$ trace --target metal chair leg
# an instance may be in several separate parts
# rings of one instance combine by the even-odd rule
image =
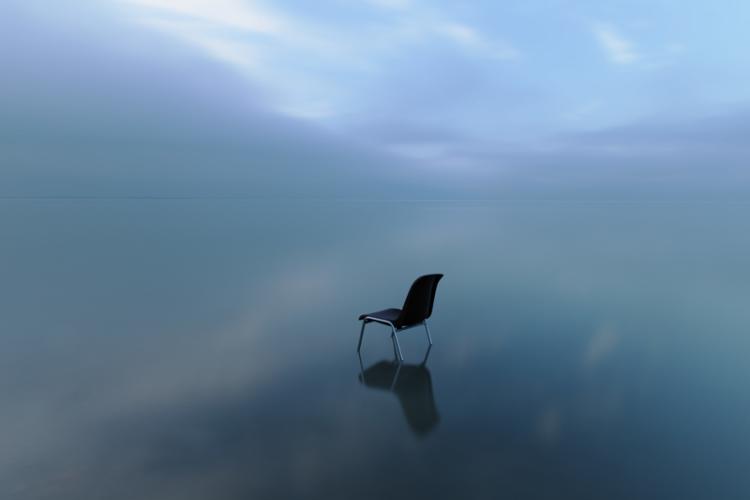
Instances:
[[[358,344],[357,349],[358,354],[360,352],[363,339],[363,336],[365,328],[366,323],[367,322],[363,321]]]
[[[429,357],[431,351],[432,345],[430,345],[427,350],[425,354],[424,358],[420,366],[424,366],[426,364]]]
[[[434,345],[433,344],[431,337],[426,320],[423,323],[423,324],[425,328],[428,340],[430,346]]]
[[[358,356],[360,367],[360,383],[365,383],[364,368],[364,366],[362,360],[361,354],[358,351]]]
[[[401,350],[396,334],[395,328],[392,327],[392,339],[397,352],[398,358],[401,363],[404,359]]]

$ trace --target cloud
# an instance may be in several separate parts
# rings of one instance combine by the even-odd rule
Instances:
[[[39,41],[26,47],[26,57],[33,61],[52,61],[56,64],[14,65],[21,69],[2,74],[4,92],[0,94],[2,148],[0,154],[0,196],[125,197],[139,196],[172,197],[197,196],[321,197],[333,196],[373,196],[382,182],[393,174],[401,180],[389,191],[400,197],[413,186],[402,160],[377,148],[366,146],[268,110],[263,92],[218,62],[174,42],[167,36],[128,25],[109,28],[111,43],[80,43],[60,27],[44,30],[33,25],[3,35],[16,45],[27,37]],[[245,56],[223,46],[211,47],[228,58]],[[138,45],[118,46],[119,40],[138,40]],[[33,71],[35,84],[30,85],[26,75]]]
[[[193,29],[190,23],[154,18],[142,19],[141,24],[158,29],[163,32],[171,34],[192,44],[204,50],[210,55],[219,60],[230,64],[236,67],[245,69],[256,68],[260,66],[260,58],[257,50],[251,44],[240,41],[228,40],[202,33],[198,30]]]
[[[390,10],[404,10],[409,8],[412,6],[412,2],[409,0],[368,0],[368,3],[379,8]]]
[[[264,32],[255,37],[184,14],[161,15],[173,2],[162,0],[137,0],[138,5],[162,6],[136,11],[135,17],[158,31],[104,18],[92,34],[90,19],[78,29],[68,29],[51,20],[42,26],[29,14],[26,24],[4,20],[0,50],[11,68],[3,74],[1,133],[6,145],[0,153],[3,170],[2,195],[221,196],[349,196],[365,180],[391,180],[394,197],[418,188],[414,197],[500,197],[568,193],[572,196],[628,196],[636,191],[654,194],[703,191],[714,197],[746,187],[748,112],[702,119],[693,107],[676,114],[657,113],[628,125],[597,130],[592,121],[613,124],[612,110],[628,99],[610,99],[605,88],[579,103],[560,130],[549,124],[560,112],[559,101],[534,88],[533,78],[514,78],[533,64],[515,65],[489,64],[480,57],[466,57],[476,47],[484,49],[492,41],[473,25],[415,10],[398,17],[426,38],[411,39],[388,24],[378,40],[361,34],[362,44],[340,49],[350,57],[360,54],[373,68],[369,74],[359,73],[347,62],[327,60],[326,49],[308,46],[286,32],[295,17],[270,13],[273,23],[259,25]],[[320,120],[321,115],[337,115],[335,134],[279,115],[286,113]],[[407,186],[399,181],[430,169],[438,172],[427,181]],[[659,81],[674,94],[674,80],[689,80],[687,71]],[[451,173],[444,165],[456,165],[463,175],[460,183],[446,181]],[[634,85],[617,78],[613,90],[625,93]],[[171,37],[189,40],[204,52],[171,41]],[[190,0],[184,12],[202,12],[196,0]],[[217,61],[234,69],[247,68],[245,79]],[[639,68],[653,56],[643,50]],[[540,139],[545,123],[552,138]],[[254,27],[251,15],[242,23]],[[652,102],[665,103],[660,93]],[[25,46],[22,54],[11,48]]]
[[[218,3],[201,0],[190,0],[186,3],[170,0],[126,0],[135,10],[137,23],[174,37],[227,65],[263,90],[265,103],[268,108],[288,116],[310,119],[320,119],[336,114],[337,105],[348,93],[327,75],[333,60],[338,64],[356,66],[356,61],[349,48],[335,43],[336,37],[326,33],[318,26],[295,18],[287,14],[266,9],[254,4],[231,0],[222,0]]]
[[[634,44],[619,33],[615,27],[609,24],[596,22],[593,27],[593,32],[602,49],[605,51],[611,62],[618,64],[625,65],[635,63],[640,59],[640,55],[636,50]]]
[[[567,147],[596,149],[612,151],[616,150],[638,152],[667,152],[679,154],[689,152],[689,157],[699,152],[719,156],[740,152],[746,155],[750,152],[750,147],[746,139],[750,134],[750,109],[746,108],[725,113],[685,118],[658,118],[645,119],[623,125],[615,126],[592,131],[567,134],[562,137]]]
[[[586,102],[563,114],[564,118],[572,122],[579,122],[589,118],[592,116],[602,108],[602,102],[596,99],[588,99]]]
[[[520,51],[496,37],[489,37],[470,25],[454,21],[447,15],[433,8],[424,8],[406,0],[374,0],[370,3],[383,11],[384,15],[374,17],[372,12],[354,10],[354,22],[336,23],[309,10],[273,9],[238,0],[186,0],[125,0],[139,23],[176,37],[235,69],[265,90],[269,108],[287,115],[317,121],[334,121],[339,117],[350,115],[360,106],[371,80],[394,72],[393,60],[407,54],[427,55],[444,53],[445,49],[456,48],[462,58],[505,60],[519,58]]]
[[[254,5],[252,7],[238,0],[213,0],[209,2],[202,0],[125,0],[125,2],[143,7],[194,18],[221,25],[239,28],[269,35],[278,35],[284,31],[286,22],[278,16],[265,11]]]
[[[465,24],[450,22],[436,25],[435,31],[458,45],[475,52],[481,55],[497,59],[514,59],[520,57],[520,51],[506,43],[502,42],[488,40],[475,29]]]

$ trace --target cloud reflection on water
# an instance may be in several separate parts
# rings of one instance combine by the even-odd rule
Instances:
[[[748,402],[729,378],[743,371],[738,355],[745,310],[696,307],[691,283],[715,284],[699,293],[731,297],[735,290],[718,277],[731,270],[714,267],[712,255],[724,263],[748,241],[737,231],[731,244],[717,246],[703,237],[717,218],[743,225],[742,213],[726,206],[659,205],[633,212],[633,206],[601,204],[413,204],[309,203],[273,205],[242,201],[5,202],[2,223],[15,236],[1,249],[4,275],[21,288],[3,287],[5,347],[2,354],[3,412],[0,430],[8,447],[0,455],[2,484],[17,496],[32,498],[54,491],[56,498],[80,498],[99,490],[116,499],[146,496],[196,498],[219,492],[226,497],[304,494],[345,498],[355,490],[375,499],[395,484],[408,496],[510,491],[533,498],[548,490],[535,479],[543,473],[557,490],[572,492],[570,477],[597,496],[632,492],[633,478],[660,469],[653,479],[676,496],[686,491],[668,479],[680,464],[675,457],[698,450],[707,436],[721,444],[724,463],[741,464],[743,422],[732,418]],[[430,373],[441,421],[424,440],[416,440],[392,396],[363,390],[356,382],[357,313],[377,303],[390,304],[418,274],[438,270],[447,274],[435,311]],[[717,470],[688,465],[705,489],[720,480],[741,492],[743,486]],[[588,464],[611,479],[602,484],[560,464]],[[653,461],[632,462],[652,440],[656,428],[661,435]],[[387,343],[371,342],[366,355],[375,360],[391,355]],[[404,335],[406,353],[424,349],[424,337]],[[669,259],[675,246],[686,249],[689,266]],[[717,436],[700,421],[714,422],[735,432]],[[54,245],[58,260],[47,263],[37,249]],[[703,325],[709,323],[724,343],[708,343]],[[633,252],[634,237],[653,249],[648,255]],[[718,407],[703,405],[702,413],[687,411],[693,404],[710,400]],[[639,276],[659,277],[645,293]],[[431,476],[433,483],[422,492],[413,485]],[[685,216],[711,209],[714,217]],[[708,354],[721,363],[696,363]],[[43,317],[28,315],[36,307],[48,312]],[[395,483],[382,483],[382,474],[393,475]],[[570,287],[572,276],[586,285]],[[686,380],[697,388],[685,394]]]

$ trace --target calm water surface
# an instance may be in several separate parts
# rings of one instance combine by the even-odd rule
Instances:
[[[750,499],[750,265],[750,205],[713,203],[435,202],[317,202],[269,203],[241,200],[4,200],[0,210],[0,499],[41,499],[504,498],[515,499]],[[428,354],[425,333],[417,328],[402,335],[406,364],[398,371],[386,329],[372,324],[366,332],[361,362],[355,354],[360,313],[399,305],[416,275],[443,272],[430,327],[435,344]]]

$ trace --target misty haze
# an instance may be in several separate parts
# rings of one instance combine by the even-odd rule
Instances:
[[[745,52],[750,4],[679,2],[424,2],[416,0],[319,1],[177,0],[7,1],[0,12],[0,499],[323,499],[440,498],[732,500],[750,499],[749,340],[750,254],[750,69]],[[387,324],[369,323],[359,356],[360,314],[400,306],[414,279],[431,273],[443,273],[429,320],[429,341],[422,326],[395,334],[404,358],[401,362]]]

